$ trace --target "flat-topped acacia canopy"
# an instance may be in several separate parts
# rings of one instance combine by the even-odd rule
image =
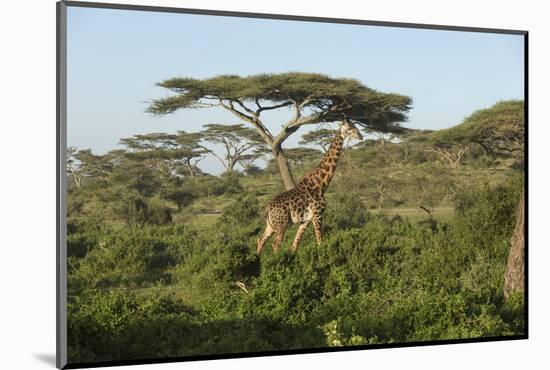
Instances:
[[[266,143],[270,146],[277,162],[284,182],[287,189],[294,187],[294,181],[281,146],[284,141],[301,126],[326,122],[337,122],[346,120],[369,130],[398,133],[405,129],[400,125],[408,119],[406,114],[411,107],[411,98],[403,95],[380,92],[367,87],[357,80],[346,78],[333,78],[323,74],[290,72],[278,74],[262,74],[243,77],[234,75],[224,75],[201,80],[192,78],[174,78],[163,81],[157,84],[172,91],[175,95],[160,99],[153,100],[147,110],[151,114],[162,115],[172,113],[178,109],[220,107],[231,112],[239,118],[253,125]],[[269,131],[260,118],[263,111],[290,107],[294,113],[288,121],[282,124],[280,132],[275,134]]]

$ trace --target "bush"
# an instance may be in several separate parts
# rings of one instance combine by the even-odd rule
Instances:
[[[67,223],[67,256],[70,257],[82,258],[91,250],[94,248],[101,236],[108,232],[105,224],[96,220],[92,220],[84,221],[76,219],[69,219]]]
[[[353,194],[345,193],[343,194],[339,194],[329,199],[326,213],[324,219],[325,224],[332,230],[345,230],[353,228],[360,228],[364,226],[369,218],[369,214],[366,208],[362,203],[358,194]]]
[[[142,225],[146,223],[148,219],[147,214],[148,207],[146,199],[138,195],[128,196],[130,197],[120,199],[116,205],[115,212],[121,219],[125,221],[128,226],[138,226]]]
[[[218,250],[216,255],[212,256],[215,260],[213,267],[214,275],[216,278],[230,281],[241,280],[256,276],[259,273],[260,263],[259,257],[251,251],[249,247],[242,243],[231,242],[223,246],[221,250]]]
[[[193,233],[187,233],[184,227],[163,228],[148,226],[147,227],[108,231],[100,238],[96,238],[94,246],[87,255],[78,262],[78,268],[69,275],[70,284],[80,289],[87,288],[91,289],[117,287],[119,286],[136,287],[153,284],[167,284],[171,282],[171,268],[184,257],[184,249],[190,244],[193,237]]]
[[[225,174],[223,183],[224,189],[224,194],[228,195],[232,195],[239,194],[243,191],[243,188],[240,183],[238,174],[235,173]]]
[[[120,199],[115,208],[115,214],[125,222],[128,226],[139,227],[146,224],[161,225],[166,225],[172,222],[172,213],[170,208],[164,205],[164,203],[158,199],[154,199],[148,200],[140,195],[130,195],[130,196]]]
[[[460,234],[459,238],[465,239],[466,244],[478,245],[481,249],[495,251],[499,249],[501,253],[507,253],[508,245],[515,223],[515,216],[521,192],[523,191],[523,180],[522,175],[511,179],[507,185],[492,186],[485,184],[479,187],[470,187],[457,194],[455,198],[455,208],[459,225],[457,230]]]
[[[220,223],[198,229],[187,226],[166,226],[146,225],[141,228],[112,229],[87,223],[70,224],[71,245],[85,245],[88,252],[71,259],[69,274],[69,333],[70,355],[75,360],[88,361],[175,356],[347,345],[503,336],[522,334],[525,330],[523,296],[513,295],[507,302],[503,295],[503,277],[521,182],[517,179],[503,186],[487,185],[479,189],[470,188],[457,195],[457,213],[455,218],[430,224],[414,223],[403,218],[369,214],[352,195],[331,197],[326,217],[327,231],[321,245],[317,246],[311,230],[305,234],[300,249],[295,253],[288,251],[295,232],[288,231],[278,254],[266,249],[261,258],[254,253],[262,211],[255,196],[241,193],[224,212]]]
[[[149,224],[160,225],[169,225],[172,221],[172,212],[170,208],[166,206],[163,202],[157,199],[153,199],[149,201],[147,209],[147,221]]]
[[[192,202],[196,199],[196,195],[193,192],[193,188],[187,186],[184,188],[176,188],[170,189],[163,191],[162,196],[165,199],[171,201],[175,203],[179,211],[188,206],[192,204]]]
[[[262,211],[259,205],[258,199],[253,195],[248,193],[244,193],[239,195],[231,204],[224,209],[220,221],[223,224],[229,224],[233,226],[245,226],[253,224],[257,224],[261,217]]]
[[[186,306],[179,300],[169,295],[154,294],[146,296],[139,296],[131,292],[123,290],[114,290],[107,292],[91,292],[70,300],[68,306],[68,358],[70,362],[85,362],[138,359],[144,359],[170,355],[181,351],[182,345],[181,339],[191,337],[195,326],[192,324],[193,310]]]

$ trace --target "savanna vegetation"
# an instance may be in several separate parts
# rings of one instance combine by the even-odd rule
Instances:
[[[227,77],[207,80],[177,79],[161,83],[179,94],[150,105],[153,113],[165,114],[181,108],[220,104],[244,120],[231,125],[207,125],[202,132],[155,133],[120,139],[123,148],[99,156],[90,150],[70,148],[67,153],[68,198],[68,337],[70,362],[82,362],[244,352],[519,335],[525,332],[523,290],[503,291],[507,262],[524,186],[523,101],[506,101],[476,112],[452,128],[434,132],[403,129],[410,98],[375,92],[351,80],[332,80],[314,76],[281,75],[271,79],[264,75],[248,78]],[[345,149],[326,196],[328,204],[324,219],[324,241],[317,247],[312,229],[308,229],[296,254],[288,251],[294,235],[289,231],[278,254],[267,248],[260,258],[255,252],[256,241],[263,225],[263,204],[318,164],[331,136],[329,126],[317,126],[343,118],[351,120],[366,133],[366,140]],[[278,135],[271,135],[260,120],[260,112],[287,107],[296,113]],[[201,171],[200,160],[208,155],[217,156],[226,170],[217,177]],[[303,124],[314,129],[303,135],[300,147],[284,149],[281,144]]]

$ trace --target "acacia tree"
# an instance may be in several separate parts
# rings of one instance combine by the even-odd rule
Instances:
[[[523,160],[524,140],[524,105],[523,101],[517,100],[502,101],[489,108],[476,111],[465,119],[462,123],[450,129],[440,131],[447,139],[468,144],[478,144],[490,155],[494,158],[513,158],[519,161]]]
[[[329,129],[325,128],[317,128],[302,135],[302,139],[298,144],[307,145],[312,145],[320,147],[323,153],[327,152],[330,146],[336,132],[336,130]],[[345,150],[343,152],[348,168],[352,166],[351,158],[349,148],[351,148],[349,139],[347,139],[344,144]]]
[[[320,74],[292,72],[279,74],[263,74],[244,77],[232,75],[224,75],[202,80],[191,78],[173,78],[157,83],[175,94],[166,98],[153,100],[147,110],[151,114],[162,115],[172,113],[179,109],[194,108],[210,108],[215,107],[227,110],[243,121],[253,126],[271,150],[279,168],[285,187],[290,189],[296,186],[282,147],[285,140],[302,126],[326,122],[336,122],[345,120],[363,127],[385,132],[402,131],[400,124],[406,120],[406,113],[410,109],[411,99],[401,95],[384,93],[368,88],[357,80],[344,78],[333,78]],[[291,108],[291,118],[282,123],[279,133],[272,133],[266,126],[262,114],[267,111]]]
[[[331,141],[336,131],[324,128],[320,128],[315,130],[310,131],[302,135],[302,139],[298,144],[307,145],[314,145],[320,147],[322,151],[326,153],[331,143]]]
[[[186,174],[193,178],[195,173],[198,171],[197,164],[208,151],[202,147],[200,143],[203,137],[201,133],[188,133],[184,131],[178,131],[179,134],[155,133],[136,135],[130,138],[121,139],[120,143],[126,146],[128,153],[125,155],[130,159],[141,163],[160,172],[165,177],[171,180],[176,180],[178,175]]]
[[[524,102],[520,100],[511,100],[509,101],[502,101],[489,108],[477,111],[465,119],[461,125],[456,126],[453,135],[459,139],[478,144],[485,149],[487,153],[496,158],[510,158],[517,163],[523,164],[525,129]],[[522,191],[516,213],[516,225],[511,239],[507,267],[504,278],[504,294],[506,298],[514,291],[524,291],[525,268],[524,251],[525,247],[524,204],[525,193]]]
[[[494,158],[506,158],[522,164],[523,160],[525,133],[524,102],[520,100],[500,101],[489,108],[476,111],[465,119],[462,123],[454,127],[431,134],[437,139],[444,139],[449,145],[454,142],[464,146],[479,145],[490,155]],[[522,192],[518,205],[516,215],[516,226],[512,237],[507,268],[505,275],[504,293],[506,297],[514,290],[523,291],[524,287],[524,193]]]
[[[66,172],[72,176],[76,187],[79,189],[81,188],[83,179],[88,178],[95,178],[104,177],[110,174],[112,170],[112,165],[106,156],[96,155],[92,153],[91,149],[79,150],[75,147],[68,147],[66,153],[67,158],[66,163]]]
[[[464,156],[467,152],[470,146],[459,143],[453,144],[447,141],[439,140],[434,143],[433,147],[424,151],[436,153],[440,158],[452,168],[455,169],[461,166]]]
[[[125,145],[128,151],[127,157],[131,159],[145,164],[155,169],[168,179],[174,179],[175,173],[175,169],[173,161],[174,157],[174,152],[177,146],[176,139],[176,135],[164,133],[151,133],[149,134],[137,134],[130,138],[124,138],[120,139],[120,144]]]
[[[524,138],[524,101],[514,100],[509,101],[502,101],[489,108],[479,110],[465,118],[463,122],[451,128],[435,131],[420,131],[411,135],[408,140],[427,143],[429,147],[425,151],[434,152],[452,168],[458,168],[466,152],[474,145],[479,145],[489,155],[493,158],[509,158],[519,163],[523,162]]]
[[[174,157],[181,161],[183,166],[190,177],[193,181],[195,173],[199,172],[198,163],[203,159],[205,154],[209,152],[200,143],[202,139],[202,134],[197,132],[193,133],[188,133],[182,130],[179,130],[175,140],[178,145]]]
[[[80,189],[81,187],[82,174],[79,167],[78,162],[75,156],[78,151],[77,147],[68,147],[66,151],[66,172],[72,176],[76,187]]]
[[[244,170],[245,174],[252,175],[257,174],[262,172],[262,169],[255,164],[257,160],[265,156],[266,153],[265,150],[254,150],[253,152],[241,155],[240,160],[239,158],[239,163]]]
[[[266,148],[266,144],[256,130],[246,127],[241,124],[232,125],[214,124],[207,124],[205,130],[200,133],[203,140],[214,144],[221,144],[224,149],[223,158],[213,150],[201,145],[203,149],[211,154],[221,162],[227,173],[232,173],[236,164],[245,159],[249,160],[251,155],[254,153],[257,155],[254,159],[258,158]]]
[[[436,154],[439,158],[451,168],[455,169],[461,166],[464,156],[470,147],[470,141],[461,137],[457,137],[453,131],[455,127],[454,128],[435,131],[425,130],[419,131],[407,137],[405,141],[409,143],[415,143],[420,144],[424,147],[423,151]]]
[[[286,152],[288,159],[294,166],[303,165],[308,162],[314,160],[320,160],[322,157],[322,152],[316,149],[304,147],[297,147],[293,148],[286,149]]]

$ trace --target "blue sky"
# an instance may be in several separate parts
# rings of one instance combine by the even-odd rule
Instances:
[[[405,127],[435,129],[453,126],[477,109],[488,107],[500,100],[523,99],[523,36],[509,35],[288,21],[68,7],[68,145],[91,149],[99,155],[117,147],[120,138],[151,132],[199,131],[205,123],[239,123],[238,119],[229,113],[218,109],[183,110],[163,117],[157,117],[144,113],[149,100],[169,95],[167,91],[155,86],[156,82],[178,76],[205,78],[223,74],[245,75],[294,71],[323,73],[336,77],[356,78],[373,89],[411,96],[414,104]],[[269,112],[266,118],[267,126],[275,132],[290,112]],[[223,168],[214,158],[208,158],[201,162],[201,167],[208,172],[217,173]],[[301,134],[314,126],[302,129],[287,141],[286,147],[296,145]]]

